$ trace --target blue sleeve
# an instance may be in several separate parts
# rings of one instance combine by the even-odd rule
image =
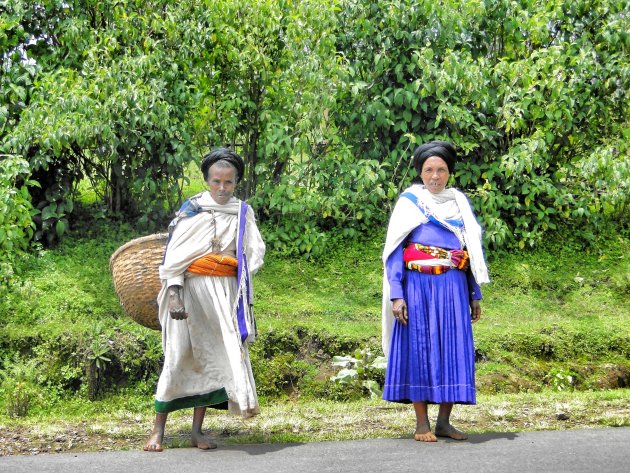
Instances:
[[[391,300],[404,298],[402,282],[404,273],[403,246],[405,242],[403,242],[388,256],[386,263],[386,272],[390,287],[390,298]]]
[[[474,277],[470,268],[470,266],[466,272],[468,282],[469,294],[469,300],[482,300],[482,294],[480,286],[477,283]]]

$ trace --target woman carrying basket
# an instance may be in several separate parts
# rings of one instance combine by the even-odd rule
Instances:
[[[168,412],[184,408],[194,408],[191,443],[201,449],[217,448],[201,431],[207,406],[222,409],[247,417],[257,414],[259,410],[255,384],[246,345],[254,340],[256,330],[252,312],[252,275],[262,266],[265,248],[251,207],[232,195],[244,172],[243,159],[232,150],[219,147],[204,157],[200,167],[209,190],[196,195],[185,202],[169,226],[169,237],[163,262],[159,269],[162,286],[158,299],[164,357],[164,364],[158,383],[155,401],[156,419],[154,429],[143,450],[161,451]]]

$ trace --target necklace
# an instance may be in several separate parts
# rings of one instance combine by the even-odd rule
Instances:
[[[212,221],[211,219],[211,223],[213,226],[214,232],[214,236],[211,240],[210,242],[211,248],[211,252],[214,253],[219,253],[221,250],[221,240],[217,235],[217,225],[216,221],[215,212],[212,210],[210,210]]]

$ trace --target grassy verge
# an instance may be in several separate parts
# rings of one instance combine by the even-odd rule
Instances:
[[[364,400],[349,402],[307,400],[309,401],[275,402],[265,404],[259,416],[244,420],[219,411],[209,410],[204,427],[220,445],[245,443],[333,441],[376,438],[412,438],[414,418],[411,406]],[[75,400],[55,415],[34,416],[27,419],[0,419],[0,455],[71,451],[101,451],[117,449],[141,449],[152,427],[151,398],[118,396],[87,405],[84,401]],[[619,389],[593,392],[557,392],[551,391],[505,395],[480,395],[477,406],[456,406],[453,413],[457,425],[472,434],[499,432],[504,433],[543,430],[630,426],[630,389]],[[167,427],[166,446],[172,448],[189,446],[191,411],[180,411],[170,415]],[[430,416],[434,421],[438,409],[431,405]]]

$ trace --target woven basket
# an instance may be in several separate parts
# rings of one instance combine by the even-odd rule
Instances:
[[[114,287],[124,310],[133,320],[146,327],[157,330],[161,329],[158,314],[157,297],[161,287],[158,268],[162,261],[168,234],[160,233],[138,238],[128,242],[116,250],[110,258],[110,270],[113,276]]]

